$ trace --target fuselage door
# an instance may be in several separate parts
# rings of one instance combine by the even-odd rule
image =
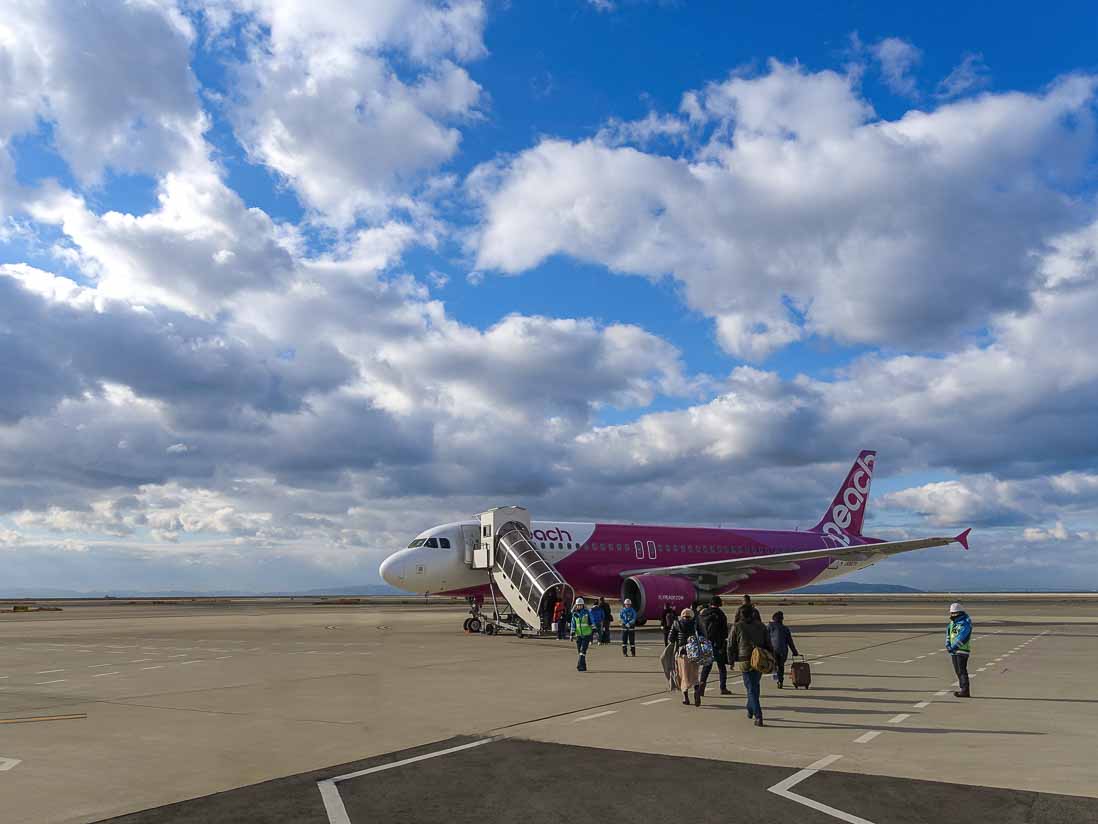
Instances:
[[[643,560],[645,556],[644,553],[644,545],[642,541],[638,540],[634,542],[636,559]]]

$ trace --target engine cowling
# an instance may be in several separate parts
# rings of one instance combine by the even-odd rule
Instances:
[[[684,608],[692,606],[699,598],[700,594],[693,582],[686,578],[674,576],[645,575],[626,578],[622,585],[622,599],[630,598],[638,614],[638,624],[651,620],[658,620],[669,603],[678,614]]]

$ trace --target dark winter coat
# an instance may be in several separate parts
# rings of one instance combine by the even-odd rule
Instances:
[[[728,664],[743,663],[749,663],[752,651],[758,646],[774,652],[766,626],[758,619],[757,612],[752,614],[750,620],[741,620],[734,625],[732,633],[728,643]]]
[[[710,606],[703,609],[699,614],[698,621],[702,634],[712,643],[716,661],[723,664],[727,664],[727,655],[726,648],[729,632],[729,626],[727,616],[720,607]]]
[[[677,653],[684,650],[690,638],[698,634],[697,624],[695,619],[685,619],[679,618],[672,626],[669,636],[669,644],[674,644]]]
[[[775,621],[771,621],[767,627],[773,651],[778,656],[783,658],[787,657],[790,652],[795,656],[799,654],[793,640],[791,632],[782,622]]]
[[[661,613],[661,626],[665,628],[670,628],[676,622],[676,613],[673,608],[668,607]]]

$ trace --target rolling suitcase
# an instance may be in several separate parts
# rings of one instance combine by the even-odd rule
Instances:
[[[791,665],[791,672],[792,682],[795,688],[809,688],[811,683],[811,671],[810,666],[804,658],[804,656],[796,656]]]

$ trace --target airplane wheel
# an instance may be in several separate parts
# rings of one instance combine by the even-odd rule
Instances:
[[[463,631],[470,632],[470,626],[471,618],[466,618],[463,623]]]
[[[481,632],[482,626],[481,621],[477,618],[471,618],[468,622],[468,627],[469,631],[473,633],[477,633]]]

